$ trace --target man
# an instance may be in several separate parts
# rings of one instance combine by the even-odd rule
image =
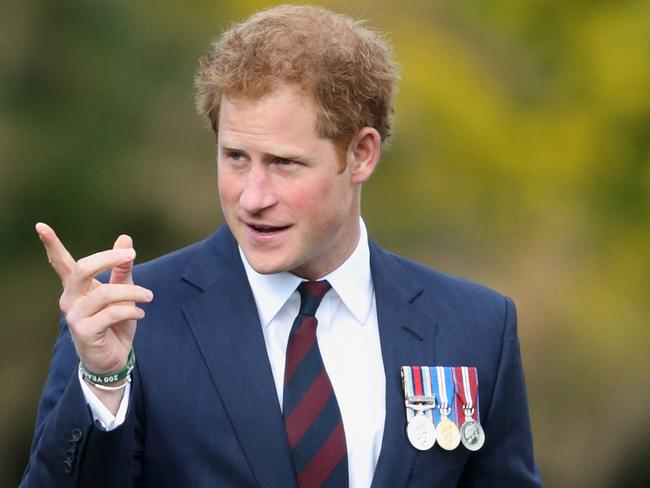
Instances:
[[[281,6],[257,14],[226,32],[203,62],[197,80],[199,109],[209,120],[217,139],[219,196],[227,225],[204,241],[135,268],[132,238],[120,235],[113,248],[75,262],[49,226],[38,223],[36,229],[63,284],[61,331],[40,406],[30,462],[22,483],[27,486],[356,486],[538,486],[517,338],[514,306],[509,299],[478,285],[442,274],[387,253],[368,240],[360,214],[360,192],[378,163],[382,143],[390,134],[397,70],[384,39],[358,23],[320,8]],[[474,367],[478,373],[479,414],[487,440],[479,451],[414,448],[406,434],[407,416],[399,370],[409,365]],[[427,408],[421,402],[408,408]]]

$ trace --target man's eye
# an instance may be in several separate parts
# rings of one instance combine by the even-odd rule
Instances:
[[[296,162],[293,160],[285,158],[276,158],[276,163],[280,165],[287,166],[295,164]]]
[[[237,152],[231,152],[229,155],[230,158],[236,161],[243,159],[243,155],[241,153]]]

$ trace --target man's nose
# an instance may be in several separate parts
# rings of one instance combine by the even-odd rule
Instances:
[[[245,179],[243,191],[240,196],[240,206],[251,215],[259,212],[274,205],[277,201],[271,180],[266,168],[263,166],[253,164]]]

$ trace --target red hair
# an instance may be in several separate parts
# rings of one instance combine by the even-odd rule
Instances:
[[[282,84],[295,84],[312,97],[317,108],[316,119],[316,131],[323,137],[345,145],[357,131],[364,127],[373,127],[378,131],[383,142],[390,136],[394,114],[393,100],[399,75],[397,64],[392,60],[392,48],[381,35],[355,20],[319,7],[283,5],[256,13],[241,23],[234,25],[214,42],[212,51],[202,59],[195,81],[197,90],[196,100],[199,113],[206,117],[216,135],[222,95],[256,99],[269,93]]]

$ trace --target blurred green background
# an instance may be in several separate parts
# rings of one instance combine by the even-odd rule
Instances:
[[[648,1],[546,0],[508,0],[498,1],[407,1],[321,2],[326,6],[364,19],[389,34],[404,72],[397,101],[397,125],[392,147],[364,191],[364,215],[371,234],[382,246],[446,271],[486,283],[514,297],[517,303],[537,455],[547,487],[650,486],[650,364],[648,360],[650,304],[650,11]],[[109,247],[119,233],[131,233],[142,261],[205,237],[222,222],[216,191],[214,140],[193,109],[193,75],[211,40],[228,24],[272,3],[261,1],[151,1],[21,0],[0,5],[0,377],[0,486],[15,486],[26,463],[37,405],[57,328],[59,286],[32,227],[40,219],[54,226],[75,257]]]

